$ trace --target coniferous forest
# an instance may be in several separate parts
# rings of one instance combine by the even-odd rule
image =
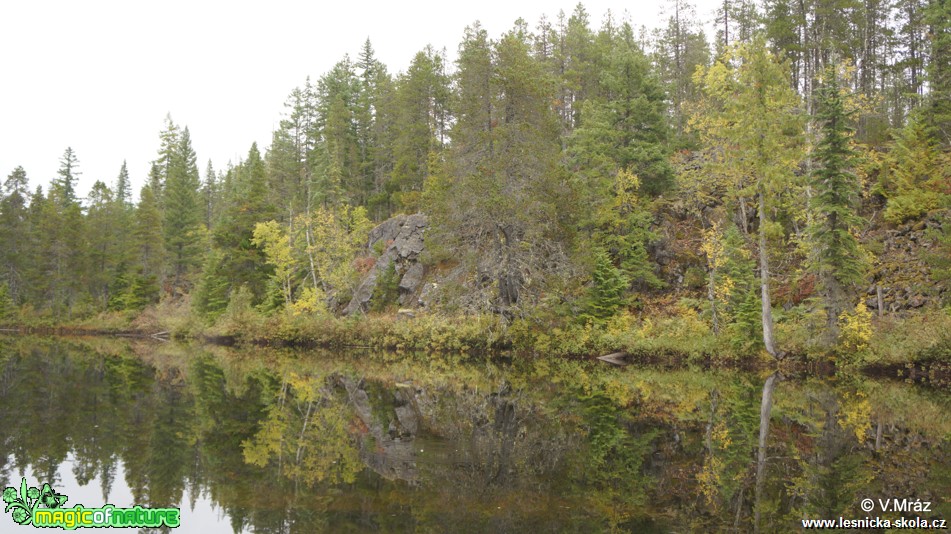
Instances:
[[[0,194],[0,324],[170,333],[182,337],[217,336],[240,340],[457,350],[514,348],[544,354],[589,355],[620,351],[735,359],[756,355],[833,357],[839,362],[892,363],[920,358],[951,363],[951,106],[951,0],[776,0],[723,2],[710,35],[687,1],[670,0],[670,17],[662,28],[647,32],[616,16],[589,13],[583,6],[533,23],[520,19],[503,35],[490,35],[476,22],[465,29],[451,62],[446,52],[430,46],[416,53],[405,72],[392,72],[377,59],[370,39],[319,76],[289,90],[282,118],[268,146],[250,145],[241,160],[223,169],[204,164],[193,148],[189,128],[169,117],[157,129],[155,158],[149,169],[129,169],[116,153],[116,176],[98,181],[84,199],[75,190],[83,156],[66,147],[56,177],[31,176],[20,166],[8,172]],[[131,172],[149,176],[141,190],[132,191]]]

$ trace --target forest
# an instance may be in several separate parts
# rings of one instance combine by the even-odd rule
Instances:
[[[733,360],[794,355],[857,362],[951,361],[951,103],[951,0],[725,0],[717,13],[712,36],[685,0],[669,0],[665,26],[649,31],[609,12],[599,21],[582,6],[532,24],[521,18],[503,35],[490,35],[477,21],[465,29],[453,60],[435,46],[418,51],[405,72],[392,73],[377,59],[370,39],[318,77],[290,90],[280,124],[266,148],[251,144],[242,160],[218,169],[200,165],[188,127],[168,116],[158,132],[156,157],[140,192],[132,191],[129,169],[117,153],[116,179],[96,182],[85,199],[76,194],[82,155],[66,147],[57,176],[46,184],[15,167],[0,188],[0,324],[13,327],[168,332],[177,337],[220,337],[240,341],[366,345],[428,350],[515,349],[551,355],[591,355],[619,350]],[[425,232],[425,246],[406,243],[410,220]]]

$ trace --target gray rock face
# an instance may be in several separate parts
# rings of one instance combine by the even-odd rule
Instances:
[[[371,252],[377,247],[377,243],[383,243],[383,251],[354,293],[350,302],[343,311],[344,315],[366,311],[379,278],[391,263],[395,263],[397,272],[402,276],[399,286],[401,305],[414,304],[412,297],[417,291],[423,279],[425,272],[424,267],[416,261],[424,248],[424,234],[429,222],[425,214],[413,214],[394,217],[380,224],[369,233],[367,251]]]
[[[414,296],[421,285],[425,274],[425,269],[423,265],[419,263],[413,263],[406,271],[401,280],[399,286],[400,295],[399,300],[400,305],[405,306],[413,304]]]

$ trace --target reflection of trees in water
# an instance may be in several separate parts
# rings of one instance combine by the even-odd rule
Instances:
[[[301,375],[293,372],[287,376],[270,402],[265,415],[253,437],[242,442],[245,461],[258,467],[275,466],[280,475],[308,486],[323,482],[334,484],[342,482],[353,483],[362,466],[348,428],[351,422],[349,410],[335,398],[333,387],[326,376]]]
[[[263,532],[332,531],[347,529],[517,531],[668,530],[672,528],[749,531],[757,525],[762,532],[786,530],[800,518],[850,514],[861,496],[912,495],[937,501],[951,486],[947,457],[951,427],[947,395],[928,394],[901,384],[760,379],[738,374],[584,369],[566,366],[562,376],[537,378],[518,366],[480,378],[478,387],[471,387],[472,368],[456,370],[469,376],[468,384],[449,372],[400,362],[401,373],[418,378],[397,383],[392,377],[392,363],[342,371],[341,365],[294,360],[282,371],[197,351],[176,360],[177,370],[159,369],[127,355],[103,356],[61,346],[38,346],[34,344],[0,351],[0,439],[11,456],[4,475],[28,465],[52,477],[71,453],[78,481],[98,479],[106,500],[120,463],[126,467],[123,476],[140,504],[164,505],[203,493],[226,512],[235,526]]]
[[[765,380],[761,401],[757,451],[755,493],[754,498],[754,532],[758,533],[760,529],[761,510],[763,505],[763,492],[766,474],[767,446],[767,441],[773,403],[773,393],[777,382],[780,378],[779,373],[774,373]]]

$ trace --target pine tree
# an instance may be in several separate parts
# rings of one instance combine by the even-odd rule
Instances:
[[[814,153],[817,165],[811,176],[812,195],[810,205],[813,223],[808,231],[815,251],[814,269],[818,272],[827,315],[830,336],[835,336],[838,330],[838,318],[846,308],[848,287],[863,280],[865,266],[863,250],[853,232],[862,221],[854,210],[860,193],[860,184],[852,171],[855,152],[850,143],[853,130],[848,124],[852,113],[847,109],[836,67],[828,67],[817,95],[817,120],[820,124],[821,137]]]
[[[313,194],[322,201],[338,202],[342,192],[352,204],[362,204],[367,194],[360,167],[360,154],[355,113],[360,91],[360,83],[354,70],[354,66],[349,57],[345,57],[320,79],[317,85],[317,126],[320,138],[317,147],[317,160],[314,166],[314,174],[318,184]]]
[[[687,121],[686,105],[697,97],[697,89],[692,76],[699,66],[706,66],[710,55],[707,41],[698,23],[693,5],[683,0],[670,0],[670,14],[666,27],[659,31],[655,38],[654,62],[659,78],[666,87],[671,106],[671,116],[674,129],[679,135],[684,132]]]
[[[431,205],[437,239],[445,246],[471,251],[470,257],[483,265],[477,267],[494,280],[496,308],[506,313],[525,296],[531,297],[548,278],[549,274],[564,267],[571,240],[571,220],[579,213],[572,198],[573,190],[560,165],[559,123],[551,107],[553,82],[539,62],[530,55],[531,48],[524,25],[520,22],[496,44],[490,43],[485,31],[478,26],[468,28],[458,59],[457,83],[459,95],[457,121],[452,131],[451,179],[438,188],[442,197]]]
[[[123,222],[116,217],[116,201],[111,190],[102,181],[96,181],[87,199],[88,205],[85,228],[86,252],[90,267],[88,275],[87,289],[101,311],[107,308],[110,297],[110,290],[114,282],[119,266],[122,262],[120,237],[126,233],[126,227],[118,226]]]
[[[160,133],[160,147],[158,153],[158,158],[153,163],[150,179],[153,194],[162,206],[166,184],[180,149],[181,143],[180,139],[181,133],[180,129],[173,121],[171,115],[167,114],[165,120],[165,128]]]
[[[218,248],[213,250],[206,256],[201,275],[196,286],[192,303],[195,310],[202,316],[211,321],[217,318],[227,309],[231,290],[231,284],[228,277],[222,272],[223,254]]]
[[[46,202],[40,204],[41,208],[35,223],[36,236],[40,237],[40,255],[44,258],[42,272],[47,278],[45,300],[54,317],[71,317],[76,305],[80,299],[86,271],[82,207],[75,195],[75,183],[79,175],[79,165],[77,156],[71,148],[66,148],[57,177],[51,185]]]
[[[211,160],[209,160],[206,167],[205,178],[201,188],[201,196],[203,208],[203,220],[206,230],[210,231],[217,218],[220,198],[220,187]]]
[[[121,265],[109,289],[109,310],[139,310],[158,301],[160,297],[161,272],[164,265],[164,249],[162,241],[161,218],[156,205],[156,201],[150,187],[146,185],[142,190],[140,203],[136,210],[132,228],[131,252],[134,256],[128,265]]]
[[[377,60],[369,38],[364,44],[356,63],[359,79],[359,94],[356,99],[354,117],[357,144],[359,148],[358,171],[360,175],[360,186],[365,205],[382,190],[384,179],[392,170],[392,158],[389,153],[392,135],[386,125],[392,120],[391,113],[392,106],[388,105],[393,97],[393,82],[384,64]]]

